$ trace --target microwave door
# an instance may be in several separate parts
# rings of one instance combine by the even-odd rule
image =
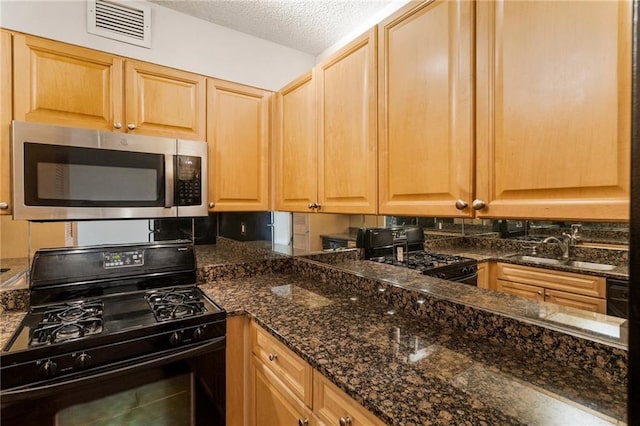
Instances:
[[[172,166],[167,166],[172,160],[176,147],[176,140],[102,132],[14,122],[14,200],[14,218],[30,220],[70,220],[175,217],[177,213],[170,196],[167,208],[167,192],[171,195],[171,187],[167,190],[166,174],[174,172]]]
[[[174,203],[177,207],[177,213],[178,217],[199,217],[208,215],[207,200],[208,195],[207,164],[207,142],[183,140],[177,140],[177,154],[174,159]]]

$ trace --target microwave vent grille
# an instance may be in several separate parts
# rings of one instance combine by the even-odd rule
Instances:
[[[87,30],[89,33],[144,47],[151,48],[151,8],[139,2],[124,2],[113,0],[87,0]]]

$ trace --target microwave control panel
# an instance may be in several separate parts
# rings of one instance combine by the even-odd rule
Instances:
[[[201,157],[179,155],[175,157],[176,169],[176,175],[174,193],[174,201],[176,206],[186,206],[199,205],[202,203],[201,170]]]

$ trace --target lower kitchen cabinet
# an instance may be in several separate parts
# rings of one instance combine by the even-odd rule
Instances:
[[[302,425],[306,426],[323,425],[385,425],[380,420],[341,390],[320,373],[312,369],[310,365],[254,322],[250,325],[251,351],[249,370],[249,394],[248,398],[249,424],[253,426],[261,426]]]
[[[490,289],[490,285],[491,281],[490,278],[490,274],[491,266],[489,262],[482,262],[477,264],[477,287],[479,288]]]
[[[245,401],[247,400],[249,388],[247,385],[249,376],[249,355],[248,346],[249,327],[250,321],[248,317],[244,315],[231,316],[227,318],[226,346],[226,426],[245,426],[248,419]]]
[[[314,370],[313,381],[313,390],[314,410],[321,422],[323,422],[328,425],[347,425],[351,426],[368,425],[383,426],[384,424],[368,411],[336,386],[320,373]]]
[[[498,263],[496,274],[496,290],[499,291],[540,301],[544,301],[598,313],[606,314],[606,278],[518,265]]]
[[[250,425],[254,426],[307,425],[315,424],[311,409],[302,403],[277,377],[273,371],[256,357],[252,357],[250,371],[251,392],[250,397]]]

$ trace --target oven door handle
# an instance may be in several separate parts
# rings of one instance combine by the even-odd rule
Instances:
[[[452,279],[449,280],[455,282],[460,282],[465,281],[469,279],[477,277],[477,272],[475,272],[462,276],[456,277]]]
[[[223,336],[203,344],[181,351],[175,351],[168,355],[130,364],[119,368],[55,383],[33,387],[29,387],[12,390],[1,390],[0,395],[1,401],[3,406],[27,399],[48,397],[54,393],[63,392],[68,388],[101,379],[116,377],[141,368],[152,368],[171,363],[177,361],[225,349],[226,344]]]

